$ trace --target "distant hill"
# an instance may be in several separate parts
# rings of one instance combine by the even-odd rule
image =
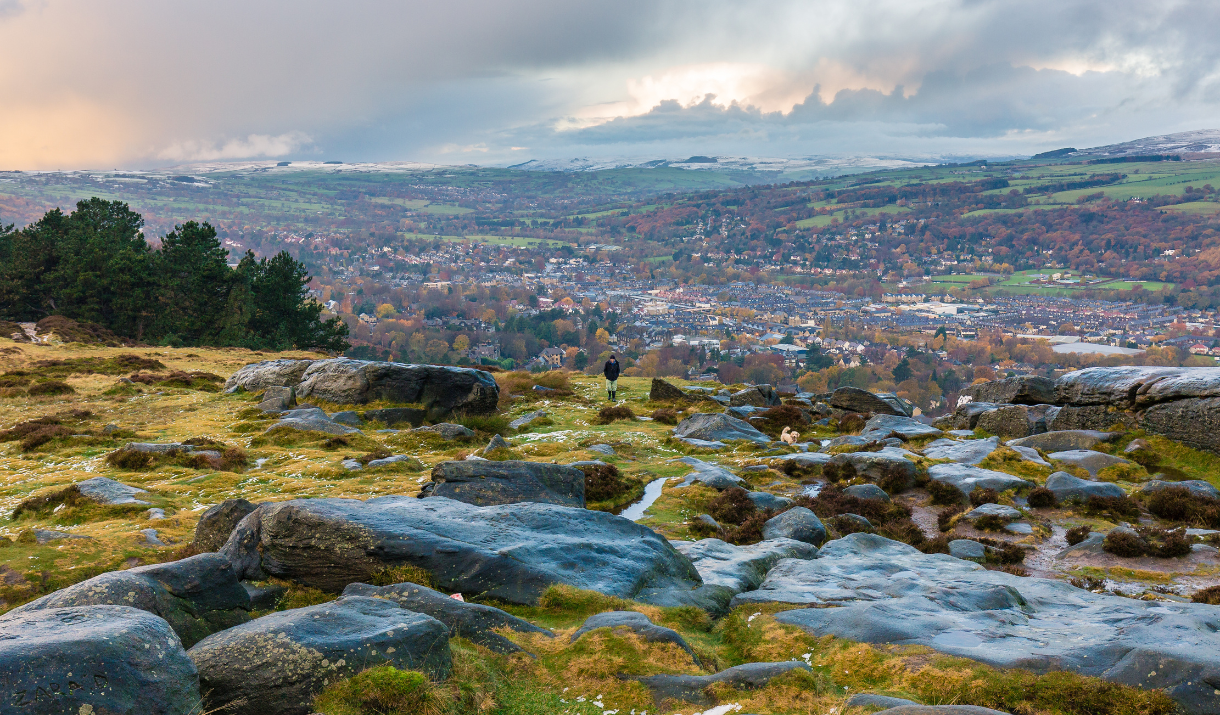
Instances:
[[[1220,153],[1220,129],[1205,129],[1200,130],[1148,137],[1127,142],[1090,148],[1073,152],[1070,156],[1081,157],[1116,157],[1136,155],[1150,155],[1196,153]]]

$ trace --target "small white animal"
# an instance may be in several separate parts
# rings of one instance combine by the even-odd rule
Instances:
[[[791,445],[796,443],[799,437],[799,433],[791,431],[790,427],[785,426],[781,434],[780,439],[787,444]]]

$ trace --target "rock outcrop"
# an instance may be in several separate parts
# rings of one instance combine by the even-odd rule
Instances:
[[[11,612],[0,618],[0,680],[5,686],[3,712],[49,715],[53,713],[127,715],[194,715],[202,711],[197,670],[166,621],[148,612],[127,606],[105,605]]]
[[[815,560],[781,560],[758,590],[739,594],[733,603],[779,602],[812,606],[776,614],[776,619],[818,636],[829,635],[871,643],[922,645],[1003,668],[1016,667],[1037,671],[1068,670],[1140,688],[1164,688],[1187,714],[1220,712],[1220,632],[1216,627],[1216,607],[1203,604],[1152,602],[1088,592],[1057,580],[1018,577],[945,555],[925,555],[912,547],[874,535],[856,533],[827,544]]]
[[[246,589],[240,584],[235,571],[228,560],[215,554],[202,554],[182,560],[105,573],[74,585],[61,589],[15,609],[10,613],[31,613],[43,610],[106,605],[133,607],[163,618],[187,647],[209,635],[249,620],[250,600]]]
[[[224,392],[261,391],[274,386],[295,388],[297,398],[310,398],[340,404],[363,404],[374,401],[421,405],[427,419],[438,420],[452,413],[489,414],[495,411],[499,393],[498,385],[489,373],[475,369],[430,365],[419,365],[338,358],[318,361],[280,360],[251,364],[240,369],[225,383]]]
[[[749,663],[726,669],[715,674],[706,676],[672,675],[637,676],[632,678],[648,687],[656,703],[660,704],[667,699],[683,700],[701,705],[712,705],[715,701],[708,691],[711,685],[724,684],[739,690],[751,690],[764,687],[773,679],[797,669],[811,670],[810,666],[798,661],[786,661],[775,663]]]
[[[730,395],[729,402],[730,406],[742,406],[767,407],[781,405],[781,400],[778,394],[771,385],[759,385],[746,388]]]
[[[299,384],[304,373],[315,361],[309,360],[279,359],[245,365],[232,375],[225,383],[223,389],[223,393],[246,392],[263,392],[272,387],[294,387]]]
[[[617,629],[624,628],[642,637],[645,641],[653,643],[670,643],[685,651],[695,663],[699,663],[698,658],[687,642],[674,630],[653,624],[645,614],[634,611],[609,611],[590,616],[570,638],[570,642],[574,642],[586,634],[601,628]]]
[[[1064,472],[1054,472],[1046,480],[1045,487],[1051,491],[1059,502],[1074,500],[1085,502],[1092,497],[1121,497],[1126,495],[1123,488],[1113,483],[1099,482],[1084,480]]]
[[[681,438],[701,440],[709,442],[737,440],[746,440],[763,444],[770,443],[771,439],[748,423],[721,413],[697,413],[685,419],[674,428],[674,436]]]
[[[443,497],[479,506],[487,506],[525,502],[537,502],[584,508],[585,504],[585,473],[570,466],[537,462],[517,461],[480,461],[449,461],[438,464],[432,469],[431,481],[422,488],[420,497]]]
[[[664,539],[649,529],[609,513],[531,502],[481,508],[450,499],[391,496],[362,501],[347,499],[303,499],[263,505],[240,523],[221,553],[234,561],[242,577],[257,581],[269,575],[289,579],[336,593],[352,583],[366,582],[386,568],[408,565],[425,569],[443,590],[498,598],[513,603],[532,604],[551,584],[566,584],[628,599],[651,587],[693,589],[702,584],[693,565]]]
[[[845,386],[835,390],[831,396],[829,401],[832,407],[851,412],[894,415],[910,417],[913,411],[911,403],[898,397],[892,393],[873,393],[863,389],[849,386]]]
[[[418,670],[435,679],[447,678],[452,667],[448,628],[435,618],[404,609],[388,599],[346,596],[334,602],[271,614],[212,636],[195,645],[188,654],[197,667],[207,709],[242,715],[306,715],[312,712],[312,699],[330,682],[352,676],[367,668],[384,664],[407,670]]]
[[[991,489],[1001,492],[1006,490],[1032,488],[1034,484],[1018,477],[1004,473],[963,464],[935,464],[929,468],[929,475],[932,479],[955,487],[967,496],[976,488]]]
[[[231,499],[207,509],[200,518],[195,530],[194,547],[201,552],[215,552],[220,550],[228,540],[232,532],[240,521],[255,510],[259,506],[244,499]]]
[[[882,440],[893,437],[906,441],[919,437],[938,436],[942,434],[941,430],[908,417],[891,415],[877,415],[868,420],[859,436],[867,440]]]
[[[1018,376],[1014,377],[991,381],[970,387],[967,392],[976,402],[1002,403],[1032,405],[1054,404],[1056,400],[1054,381],[1046,377],[1032,376]]]
[[[523,633],[539,633],[553,638],[553,633],[491,606],[461,601],[429,588],[412,583],[403,583],[380,587],[362,583],[348,585],[343,596],[357,596],[387,599],[410,611],[427,615],[440,621],[449,629],[451,638],[460,636],[500,653],[509,654],[522,651],[515,643],[496,632],[497,629],[507,629]]]

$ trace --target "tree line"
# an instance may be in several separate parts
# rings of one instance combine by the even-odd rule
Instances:
[[[258,260],[249,250],[234,269],[227,264],[228,255],[210,224],[191,221],[175,227],[155,250],[142,236],[143,218],[122,202],[93,198],[78,202],[75,211],[66,214],[57,208],[23,229],[0,225],[0,320],[35,321],[52,314],[98,324],[119,335],[139,341],[166,345],[229,346],[277,350],[293,348],[345,351],[348,328],[338,317],[322,320],[322,306],[307,294],[310,278],[304,266],[286,253]]]

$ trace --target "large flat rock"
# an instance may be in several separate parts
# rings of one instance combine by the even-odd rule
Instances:
[[[1038,449],[1047,452],[1055,452],[1082,449],[1092,449],[1099,444],[1114,438],[1118,433],[1093,430],[1056,430],[1009,441],[1007,446],[1019,446]]]
[[[363,404],[376,401],[422,405],[429,419],[439,419],[455,411],[473,414],[489,414],[495,411],[499,393],[497,384],[489,373],[475,369],[433,365],[420,365],[336,358],[325,360],[275,360],[246,365],[225,382],[224,392],[233,392],[239,389],[254,392],[274,386],[296,387],[296,396],[342,404]]]
[[[1039,672],[1068,670],[1136,687],[1163,688],[1188,713],[1220,713],[1220,613],[1216,607],[1202,604],[1150,602],[1084,591],[1062,581],[1018,577],[942,554],[926,555],[910,546],[874,535],[859,533],[828,543],[814,560],[785,560],[776,565],[758,590],[737,595],[733,603],[782,602],[812,606],[776,614],[776,619],[819,636],[828,634],[861,642],[921,645],[1004,668],[1017,667]]]
[[[829,401],[833,407],[857,413],[887,414],[908,417],[913,413],[912,404],[891,393],[874,393],[857,387],[846,386],[837,388],[832,394]]]
[[[893,437],[906,441],[914,438],[941,435],[942,431],[936,428],[909,417],[894,415],[876,415],[868,420],[860,436],[867,440],[882,440]]]
[[[818,548],[811,544],[787,538],[767,540],[755,544],[739,546],[729,544],[719,539],[710,538],[694,542],[675,542],[676,548],[690,559],[698,571],[705,585],[723,587],[735,594],[757,588],[773,565],[785,558],[806,559],[817,557]]]
[[[164,620],[145,611],[125,606],[107,605],[11,612],[0,618],[0,681],[5,684],[1,712],[37,715],[83,714],[132,715],[194,715],[202,711],[197,671],[174,632]]]
[[[221,552],[234,561],[242,578],[257,580],[270,575],[294,580],[335,593],[352,583],[367,582],[385,568],[411,564],[431,573],[438,587],[450,592],[481,594],[514,603],[532,604],[552,584],[565,584],[629,599],[647,587],[694,589],[701,584],[696,568],[664,539],[644,526],[608,513],[549,504],[527,503],[480,507],[441,497],[423,499],[392,495],[363,501],[348,499],[302,499],[264,505],[243,520]]]
[[[999,446],[998,436],[985,439],[976,439],[961,441],[946,439],[939,439],[926,445],[922,451],[924,455],[930,459],[941,460],[947,459],[957,463],[972,465],[977,465]]]
[[[299,384],[304,373],[315,361],[311,360],[280,359],[244,365],[224,383],[223,392],[232,393],[240,390],[253,393],[262,392],[272,387],[294,387]]]
[[[187,647],[213,633],[249,620],[250,598],[238,579],[232,564],[221,556],[209,552],[177,561],[105,573],[54,592],[15,609],[14,613],[31,613],[44,610],[71,607],[109,605],[130,606],[155,615],[167,621]]]
[[[999,492],[1011,489],[1019,489],[1036,486],[1033,483],[1009,474],[968,465],[948,463],[929,466],[929,476],[934,480],[954,486],[968,496],[975,488],[994,489]]]
[[[82,495],[99,504],[106,505],[123,505],[127,504],[146,505],[151,503],[136,497],[149,493],[144,489],[127,485],[106,477],[98,476],[76,483],[75,486]]]
[[[418,670],[435,679],[446,679],[452,667],[448,627],[432,617],[404,609],[388,599],[346,596],[330,603],[275,613],[214,635],[193,646],[188,654],[196,665],[207,709],[240,715],[309,715],[313,698],[330,682],[355,675],[365,669],[383,664],[406,670]]]
[[[585,507],[585,473],[578,468],[555,464],[511,460],[507,461],[452,461],[439,463],[433,468],[430,483],[424,486],[420,497],[444,497],[480,506],[486,506],[524,502],[548,503],[574,507]]]
[[[343,596],[361,596],[387,599],[410,611],[427,615],[437,619],[449,627],[451,637],[461,636],[498,652],[507,654],[522,651],[515,643],[496,632],[497,629],[506,629],[524,633],[538,633],[553,637],[553,633],[491,606],[463,601],[426,587],[412,583],[402,583],[381,587],[360,583],[350,585],[343,591]]]
[[[764,444],[771,442],[770,438],[745,421],[720,413],[697,413],[685,419],[673,429],[673,434],[679,438],[701,440],[711,442],[718,441],[743,440]]]
[[[1017,376],[983,383],[969,387],[968,392],[976,402],[1002,403],[1032,405],[1049,404],[1055,402],[1055,383],[1050,378],[1035,376]]]
[[[1053,460],[1085,469],[1092,476],[1096,476],[1101,470],[1111,466],[1126,464],[1132,464],[1129,460],[1093,450],[1078,449],[1049,453],[1048,457]]]
[[[1094,405],[1106,405],[1125,409],[1146,407],[1160,403],[1193,398],[1220,398],[1220,370],[1206,367],[1148,367],[1126,366],[1122,367],[1095,367],[1068,373],[1057,379],[1055,385],[1056,403],[1075,406]]]
[[[697,482],[719,490],[743,485],[743,479],[726,468],[714,463],[709,463],[694,457],[684,457],[676,460],[691,467],[692,471],[685,476],[683,482],[673,488],[685,487]]]

